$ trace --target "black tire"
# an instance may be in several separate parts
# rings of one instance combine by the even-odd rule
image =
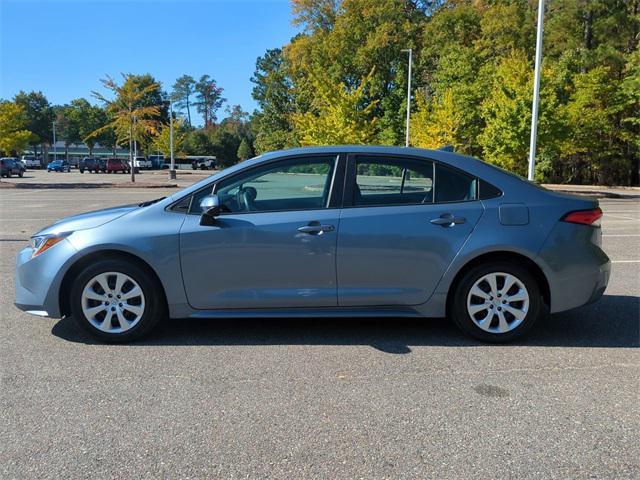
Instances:
[[[79,170],[82,175],[84,173],[84,169],[81,169]]]
[[[72,317],[79,326],[95,338],[101,341],[112,343],[122,343],[138,339],[148,334],[158,322],[167,316],[165,304],[161,286],[152,274],[135,263],[117,258],[107,258],[91,264],[83,269],[76,277],[70,292],[70,302]],[[99,330],[84,315],[82,307],[82,293],[85,287],[95,276],[107,272],[120,272],[130,277],[138,283],[144,295],[145,301],[144,311],[139,321],[132,328],[121,333],[110,333]]]
[[[22,178],[24,174],[21,170],[18,175],[19,175],[20,178]]]
[[[509,342],[526,334],[533,326],[540,315],[543,301],[538,283],[526,268],[514,263],[503,261],[482,264],[472,268],[465,273],[457,284],[449,307],[450,317],[463,332],[483,342],[500,343]],[[470,290],[476,282],[486,275],[497,272],[509,274],[517,278],[525,287],[529,296],[529,306],[523,320],[514,328],[504,333],[494,333],[482,329],[471,316],[467,309],[467,301]],[[490,325],[494,325],[498,321],[497,316],[492,319]],[[475,315],[482,316],[483,312]]]

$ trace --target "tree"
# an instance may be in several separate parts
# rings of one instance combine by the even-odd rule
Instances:
[[[420,94],[417,97],[417,110],[412,114],[411,119],[412,128],[411,133],[411,146],[426,148],[437,148],[447,145],[452,145],[457,152],[463,144],[460,134],[460,127],[462,123],[461,107],[455,101],[451,89],[446,89],[441,98],[435,98],[431,100]]]
[[[132,148],[132,143],[134,136],[134,123],[138,130],[153,135],[157,133],[160,110],[157,105],[148,105],[147,100],[154,97],[160,89],[160,84],[153,83],[143,86],[133,74],[123,74],[123,82],[120,86],[110,77],[101,80],[103,86],[114,94],[116,98],[108,99],[99,92],[91,92],[95,97],[104,104],[109,118],[108,123],[92,132],[88,137],[96,137],[111,130],[115,133],[118,143],[125,140],[129,142],[130,158],[130,165],[133,167]],[[131,181],[135,182],[135,169],[131,168]]]
[[[250,80],[254,85],[252,92],[252,96],[259,104],[261,111],[255,114],[253,118],[256,128],[256,136],[255,145],[258,152],[281,149],[295,144],[292,132],[293,128],[290,118],[295,109],[295,101],[292,83],[285,58],[281,49],[268,50],[262,57],[257,58],[255,72]]]
[[[573,79],[574,87],[569,100],[565,108],[569,133],[568,137],[562,146],[562,155],[571,161],[571,176],[582,175],[597,183],[625,183],[630,173],[630,162],[622,156],[619,125],[616,119],[619,108],[616,101],[618,84],[610,79],[608,67],[600,66],[583,73],[578,73]]]
[[[9,155],[16,155],[26,147],[31,139],[32,133],[26,128],[28,121],[26,114],[23,107],[17,103],[4,101],[0,103],[0,154]]]
[[[478,140],[483,148],[485,159],[506,169],[524,176],[527,172],[527,162],[529,147],[531,112],[531,96],[533,81],[533,70],[523,51],[515,51],[502,60],[496,69],[494,81],[489,93],[482,104],[482,114],[486,125]],[[555,149],[557,145],[561,119],[554,92],[546,80],[550,75],[543,71],[541,86],[538,134],[538,151],[543,155],[546,149]]]
[[[170,137],[171,129],[169,124],[163,124],[160,127],[157,135],[152,142],[152,146],[154,150],[162,152],[167,158],[170,157],[171,151],[171,142]],[[173,121],[173,141],[174,155],[179,156],[185,156],[186,154],[184,148],[188,133],[183,127],[183,120],[178,118]]]
[[[243,138],[238,148],[237,155],[238,159],[241,161],[247,160],[253,156],[253,153],[250,145],[246,138]]]
[[[204,123],[205,129],[216,121],[216,113],[226,100],[227,99],[222,98],[222,88],[218,87],[216,81],[208,75],[203,75],[195,85],[196,96],[196,100],[194,103],[199,113],[203,115]]]
[[[186,110],[189,128],[192,126],[190,111],[190,101],[191,97],[195,92],[195,87],[196,83],[192,76],[187,75],[183,75],[176,80],[173,86],[173,90],[171,98],[175,103],[176,108],[181,111]]]
[[[295,130],[302,145],[360,144],[370,143],[374,137],[377,118],[371,114],[377,102],[371,102],[365,106],[363,100],[373,74],[373,70],[363,79],[356,89],[349,89],[344,83],[332,84],[321,80],[316,76],[312,76],[311,81],[317,94],[312,103],[312,110],[306,113],[293,114],[292,118]]]
[[[53,139],[52,131],[55,114],[51,105],[43,93],[34,91],[27,93],[21,90],[14,98],[14,102],[22,107],[27,120],[26,129],[33,133],[31,143],[36,154],[37,154],[36,148],[38,144],[51,143]]]
[[[80,125],[81,119],[76,115],[73,107],[69,105],[55,106],[54,110],[56,117],[56,124],[57,140],[63,140],[65,147],[65,156],[68,162],[69,158],[68,150],[70,145],[78,143],[82,140],[80,133]]]

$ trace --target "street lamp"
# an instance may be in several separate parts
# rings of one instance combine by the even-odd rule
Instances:
[[[530,181],[534,181],[537,133],[539,98],[540,71],[542,52],[542,44],[544,17],[544,0],[539,0],[538,7],[537,35],[536,42],[535,66],[534,75],[534,85],[532,107],[531,132],[530,143],[528,178]]]
[[[135,116],[133,117],[134,129],[134,151],[133,158],[134,166],[137,158],[137,133],[136,135],[137,129],[136,131],[137,123],[137,117]]]
[[[170,102],[170,164],[169,179],[176,179],[176,175],[174,155],[173,140],[173,117],[172,102]]]
[[[54,157],[54,161],[58,160],[57,159],[56,139],[56,122],[54,121],[52,122],[53,128],[53,139]]]
[[[412,66],[412,49],[411,48],[407,49],[403,49],[402,52],[408,52],[409,55],[408,60],[407,100],[406,126],[406,137],[405,146],[409,147],[410,121],[411,99],[411,88]]]

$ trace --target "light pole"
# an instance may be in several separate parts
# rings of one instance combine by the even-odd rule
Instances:
[[[133,157],[133,150],[132,146],[133,142],[133,126],[135,117],[132,117],[130,122],[129,137],[129,164],[130,168],[131,182],[134,183],[135,181],[135,171]]]
[[[544,18],[544,0],[539,0],[538,9],[537,34],[536,41],[535,67],[534,72],[534,85],[532,107],[531,130],[528,175],[528,180],[534,181],[537,132],[538,120],[539,98],[540,72],[542,52],[542,45]]]
[[[172,102],[170,102],[170,164],[169,179],[176,179],[176,175],[174,155],[173,142],[173,119]]]
[[[134,164],[135,164],[137,157],[137,142],[136,133],[137,117],[134,116],[133,118],[134,126],[134,153],[133,158]]]
[[[407,92],[407,102],[406,125],[406,137],[405,146],[409,148],[410,126],[411,97],[412,61],[412,49],[410,48],[408,49],[403,49],[402,52],[408,52],[409,55],[408,60],[408,69]]]
[[[56,122],[54,121],[52,122],[53,128],[53,139],[54,157],[54,161],[58,160],[57,159],[56,139]]]

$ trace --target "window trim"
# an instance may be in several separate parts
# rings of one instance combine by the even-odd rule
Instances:
[[[221,182],[226,181],[260,168],[270,165],[302,158],[333,157],[335,158],[334,170],[329,188],[329,192],[327,205],[323,206],[320,210],[326,210],[341,208],[342,202],[344,183],[344,174],[346,163],[346,154],[343,152],[336,152],[298,154],[294,154],[277,157],[257,164],[226,175],[187,195],[180,198],[165,208],[168,212],[201,216],[202,213],[190,211],[194,197],[205,190],[210,190],[211,194],[216,193],[218,186]],[[315,208],[313,209],[307,208],[303,209],[273,210],[267,210],[244,212],[221,212],[219,216],[240,215],[284,212],[307,211],[319,210]],[[189,204],[187,211],[179,210],[174,208],[188,197],[190,197]]]
[[[401,154],[392,154],[376,152],[370,153],[351,153],[347,155],[347,171],[345,177],[345,185],[343,197],[343,208],[372,208],[395,207],[417,206],[424,205],[444,205],[456,203],[467,203],[480,201],[478,186],[480,178],[454,166],[439,161],[429,157]],[[433,173],[433,201],[430,203],[418,204],[414,203],[381,205],[355,205],[354,200],[355,187],[357,174],[356,168],[357,162],[357,157],[375,157],[405,159],[413,161],[423,162],[427,161],[432,163]],[[467,200],[459,200],[443,202],[435,202],[437,185],[436,170],[436,165],[456,171],[474,179],[476,183],[476,198]]]

